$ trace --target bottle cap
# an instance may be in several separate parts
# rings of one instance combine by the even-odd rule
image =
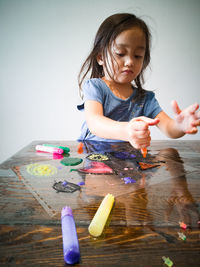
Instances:
[[[71,247],[64,256],[64,259],[67,264],[74,264],[78,262],[79,262],[80,258],[80,253],[78,249],[76,248],[78,247]]]
[[[63,206],[61,213],[61,219],[65,216],[73,216],[72,209],[68,206],[64,207]]]

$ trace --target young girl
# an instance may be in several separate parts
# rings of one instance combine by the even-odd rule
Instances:
[[[149,126],[156,125],[169,137],[174,138],[182,137],[186,133],[191,134],[195,134],[200,123],[200,113],[198,104],[194,104],[183,110],[180,109],[176,101],[172,101],[172,107],[175,114],[175,120],[171,119],[161,108],[153,92],[144,90],[142,86],[143,82],[143,74],[150,61],[150,33],[148,28],[144,21],[132,14],[123,13],[121,14],[115,14],[107,18],[101,25],[96,35],[93,48],[82,67],[79,76],[79,85],[83,98],[84,104],[78,107],[79,110],[84,109],[87,120],[83,124],[79,140],[112,141],[129,141],[134,148],[141,149],[150,145],[150,135]],[[83,83],[88,73],[90,73],[90,79]]]

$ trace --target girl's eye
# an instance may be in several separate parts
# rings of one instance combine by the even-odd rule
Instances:
[[[140,55],[135,55],[135,58],[138,59],[142,59],[144,57]]]
[[[119,57],[123,57],[125,55],[122,53],[116,52],[116,55]]]

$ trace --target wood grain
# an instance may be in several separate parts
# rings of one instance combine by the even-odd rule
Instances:
[[[87,229],[102,199],[101,191],[103,187],[95,190],[93,195],[89,188],[82,190],[78,197],[78,208],[73,211],[80,246],[81,260],[76,266],[163,266],[162,256],[169,257],[174,263],[175,267],[189,266],[193,267],[200,266],[200,226],[198,222],[200,218],[200,141],[153,141],[149,152],[156,156],[155,160],[165,161],[162,166],[169,176],[157,183],[156,172],[149,179],[147,171],[139,178],[140,182],[134,190],[117,195],[115,203],[106,226],[101,237],[95,239],[90,236]],[[14,170],[17,165],[37,162],[39,158],[34,151],[34,145],[43,143],[35,141],[16,154],[7,161],[0,165],[0,170],[4,170],[4,175],[0,177],[0,266],[66,266],[63,259],[60,213],[51,218],[27,188],[19,176],[11,172],[5,175],[6,170]],[[77,142],[60,142],[71,149],[71,155],[77,155]],[[130,149],[129,145],[125,143],[114,147],[120,151],[126,151]],[[115,161],[111,164],[119,171],[124,162]],[[185,232],[179,225],[180,219],[189,225]],[[187,237],[186,242],[179,239],[178,232],[183,232]],[[100,186],[98,179],[106,177],[92,176]],[[87,147],[87,153],[91,152],[92,147],[89,143]],[[66,199],[75,198],[74,194],[66,196]]]

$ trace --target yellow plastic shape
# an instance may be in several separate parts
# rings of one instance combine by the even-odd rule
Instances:
[[[88,228],[89,233],[93,236],[96,237],[100,236],[102,233],[109,215],[114,203],[114,196],[111,194],[107,194],[102,201],[99,207],[90,224]]]

